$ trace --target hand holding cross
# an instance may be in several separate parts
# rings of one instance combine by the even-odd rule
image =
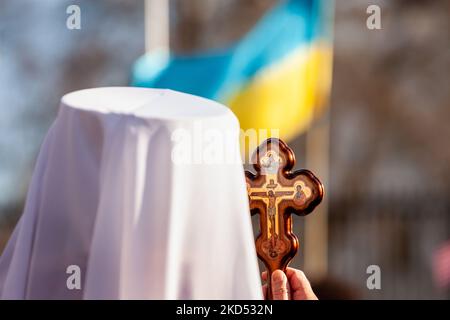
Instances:
[[[309,171],[304,169],[293,172],[291,170],[295,164],[295,157],[293,151],[281,140],[272,137],[258,147],[253,156],[252,161],[256,174],[246,171],[247,186],[250,204],[251,215],[260,214],[260,233],[256,240],[256,248],[258,256],[264,263],[267,269],[269,279],[274,271],[278,269],[285,271],[287,266],[298,250],[298,239],[292,231],[292,223],[291,214],[308,215],[320,203],[323,197],[323,184]],[[272,292],[268,281],[267,299],[272,299]]]

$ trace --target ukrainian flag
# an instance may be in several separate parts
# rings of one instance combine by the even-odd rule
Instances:
[[[332,0],[284,0],[265,14],[249,33],[231,47],[223,50],[187,56],[172,55],[168,58],[157,53],[150,53],[140,58],[134,66],[133,85],[146,87],[169,88],[217,100],[230,107],[239,119],[242,129],[256,129],[279,130],[280,137],[288,141],[306,129],[326,103],[330,88],[332,64],[332,48],[331,31],[333,4]]]

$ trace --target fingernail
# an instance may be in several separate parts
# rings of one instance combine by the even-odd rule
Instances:
[[[271,279],[272,281],[279,282],[283,281],[285,276],[283,272],[280,270],[275,270],[272,274]]]

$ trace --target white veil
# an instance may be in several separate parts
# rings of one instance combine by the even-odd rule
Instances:
[[[249,211],[244,174],[239,155],[239,123],[229,109],[215,102],[194,96],[167,90],[116,87],[83,90],[63,96],[58,117],[49,131],[41,148],[28,193],[24,212],[0,260],[0,297],[5,299],[261,299],[262,295]],[[216,133],[231,133],[231,139],[222,140],[223,157],[233,161],[206,161],[212,139],[216,147],[220,145],[220,139],[210,134],[210,143],[200,143],[191,154],[185,152],[186,160],[174,161],[174,149],[181,138],[192,137],[191,146],[205,137],[205,130],[214,129]]]

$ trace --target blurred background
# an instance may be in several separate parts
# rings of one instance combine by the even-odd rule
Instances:
[[[450,229],[450,89],[450,1],[391,0],[325,1],[321,3],[327,11],[324,38],[332,51],[332,77],[330,90],[325,76],[322,91],[327,91],[326,98],[314,99],[312,113],[303,113],[302,123],[289,133],[289,143],[295,150],[298,166],[311,169],[324,181],[326,193],[324,203],[310,216],[294,219],[295,229],[300,239],[300,250],[292,265],[305,270],[320,298],[403,299],[450,299]],[[47,131],[57,114],[60,97],[68,92],[88,87],[130,85],[139,76],[146,80],[136,85],[164,85],[154,75],[159,66],[149,71],[147,65],[142,65],[145,53],[162,66],[173,62],[169,56],[186,57],[204,52],[220,52],[243,41],[281,5],[279,0],[145,0],[136,1],[114,0],[90,1],[49,0],[38,2],[30,0],[0,0],[0,252],[2,252],[22,211],[38,151]],[[367,26],[367,8],[374,4],[381,8],[381,29],[370,30]],[[369,265],[378,265],[381,271],[381,289],[370,290],[366,284]],[[69,5],[80,6],[81,29],[69,29],[66,25]],[[318,64],[329,67],[331,77],[331,58]],[[140,70],[146,68],[149,73],[142,76]],[[255,231],[259,228],[254,218]]]

